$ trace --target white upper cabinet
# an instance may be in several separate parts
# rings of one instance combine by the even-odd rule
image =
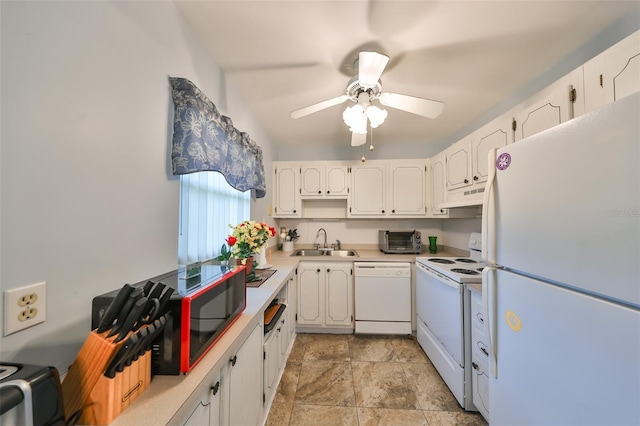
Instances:
[[[468,137],[453,145],[445,151],[445,160],[447,165],[446,170],[446,189],[449,191],[465,187],[472,185],[472,170],[471,139]]]
[[[488,155],[491,149],[497,149],[505,146],[513,141],[512,121],[506,115],[494,120],[473,133],[471,140],[472,164],[472,179],[475,186],[479,184],[483,186],[487,179],[489,170],[488,159]]]
[[[349,198],[349,217],[427,217],[426,196],[426,160],[391,160],[389,161],[372,161],[351,167],[351,188]]]
[[[327,198],[347,198],[349,191],[349,187],[348,164],[339,162],[316,162],[312,163],[303,163],[301,167],[301,185],[300,194],[302,198],[316,198],[320,197]]]
[[[352,217],[379,217],[386,216],[386,193],[385,188],[387,165],[385,162],[377,162],[371,161],[360,165],[352,166],[351,171],[351,192],[349,198],[348,216]]]
[[[484,188],[488,175],[488,155],[491,149],[504,147],[513,140],[512,122],[507,114],[485,125],[449,148],[445,150],[446,168],[446,187],[445,200],[441,207],[458,207],[482,204]]]
[[[535,95],[517,107],[515,118],[516,123],[515,134],[515,142],[569,120],[584,113],[583,76],[582,67],[568,74]]]
[[[401,160],[399,161],[391,161],[388,165],[388,180],[389,184],[388,191],[388,211],[390,216],[403,217],[425,217],[427,213],[426,200],[427,193],[426,189],[427,181],[426,177],[427,173],[427,166],[425,160]]]
[[[301,217],[300,180],[300,168],[298,164],[283,162],[273,162],[274,178],[274,189],[272,199],[274,207],[274,217]]]
[[[445,157],[444,151],[430,159],[431,167],[431,216],[443,216],[447,214],[449,210],[439,207],[445,202],[445,172],[446,174]]]
[[[589,112],[633,93],[640,91],[640,30],[631,35],[592,59],[584,65],[585,108],[585,112]]]

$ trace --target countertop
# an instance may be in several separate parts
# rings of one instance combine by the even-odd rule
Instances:
[[[154,376],[149,387],[128,407],[115,419],[112,425],[154,425],[177,424],[185,419],[189,409],[193,407],[213,382],[213,376],[227,361],[231,354],[237,350],[259,322],[263,320],[263,312],[275,296],[295,272],[299,260],[286,258],[276,259],[274,255],[273,268],[277,271],[258,288],[247,288],[247,296],[246,309],[193,369],[187,375],[165,376]]]
[[[428,253],[414,254],[385,254],[369,246],[349,246],[348,249],[355,249],[359,257],[334,257],[324,256],[292,257],[290,252],[271,250],[266,259],[276,272],[258,288],[247,288],[247,304],[245,310],[189,374],[174,376],[155,376],[150,385],[139,397],[114,420],[113,425],[143,425],[176,424],[185,419],[189,411],[209,388],[214,379],[215,374],[229,358],[241,345],[256,325],[263,320],[263,312],[275,296],[295,273],[295,269],[301,261],[346,261],[350,262],[361,261],[414,262],[417,256],[434,256]],[[465,251],[455,250],[451,251],[446,249],[437,253],[437,256],[463,256]]]

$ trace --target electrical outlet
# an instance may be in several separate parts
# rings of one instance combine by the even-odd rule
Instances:
[[[4,336],[14,333],[37,324],[44,322],[46,319],[46,282],[43,282],[23,287],[4,291]]]

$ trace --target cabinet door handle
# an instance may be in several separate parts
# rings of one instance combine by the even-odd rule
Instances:
[[[479,180],[478,176],[474,176],[473,179],[475,181]]]
[[[478,365],[474,362],[472,362],[472,365],[473,369],[478,370]]]
[[[235,366],[237,362],[237,356],[235,355],[234,354],[233,358],[230,359],[230,362],[232,366]]]
[[[325,192],[328,194],[330,194],[330,191],[328,190]]]
[[[320,268],[318,268],[316,272],[319,273],[321,272]]]
[[[321,194],[321,190],[318,190],[318,194]]]
[[[212,394],[215,396],[218,393],[220,385],[220,381],[216,382],[214,386],[211,387]]]
[[[327,272],[330,272],[331,271],[328,267],[327,270]]]
[[[468,179],[464,179],[464,183],[466,184],[469,183]]]
[[[483,347],[480,347],[480,350],[487,356],[489,355],[487,350]]]
[[[385,212],[384,208],[381,212],[381,213],[385,213]]]
[[[395,213],[396,212],[394,208],[392,211],[392,213]]]
[[[296,211],[294,208],[293,213],[297,213],[297,209]]]

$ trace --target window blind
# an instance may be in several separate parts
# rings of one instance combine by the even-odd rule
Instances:
[[[180,176],[180,192],[179,239],[178,250],[179,264],[184,265],[198,261],[204,261],[214,258],[219,254],[220,248],[231,231],[229,225],[234,225],[250,218],[250,207],[251,191],[240,192],[229,185],[221,174],[217,172],[197,172]]]

